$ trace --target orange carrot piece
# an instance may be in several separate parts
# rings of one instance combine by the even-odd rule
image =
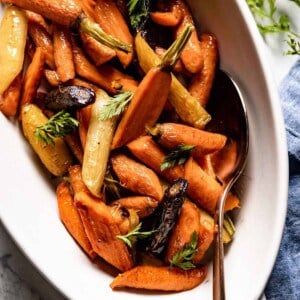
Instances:
[[[113,289],[128,287],[133,288],[152,290],[171,291],[183,291],[191,289],[199,285],[205,278],[207,274],[207,268],[206,266],[186,271],[176,268],[170,268],[166,266],[148,266],[138,266],[124,273],[117,276],[109,286]]]
[[[200,47],[198,36],[196,30],[194,30],[181,55],[181,58],[186,69],[191,73],[198,73],[203,67],[203,54]],[[176,38],[181,33],[188,24],[194,25],[193,17],[189,9],[184,0],[178,0],[177,2],[181,11],[183,15],[182,20],[179,25],[176,29]]]
[[[185,179],[187,179],[189,183],[187,193],[189,197],[193,200],[202,208],[212,214],[214,213],[217,201],[221,194],[223,189],[221,185],[214,179],[205,173],[198,164],[194,161],[192,157],[185,163]]]
[[[175,123],[165,123],[161,124],[157,124],[154,128],[150,129],[150,133],[155,136],[156,136],[159,144],[168,149],[171,150],[178,146],[182,144],[195,146],[192,152],[193,156],[197,157],[211,153],[215,152],[223,148],[225,144],[227,139],[224,135],[210,132],[194,128],[186,125]]]
[[[80,165],[74,165],[69,168],[69,173],[71,185],[74,193],[75,201],[76,199],[76,198],[80,193],[84,193],[89,194],[89,190],[88,189],[84,183],[82,179],[82,174],[81,176],[82,170],[82,169]],[[97,198],[96,198],[94,199],[99,199]]]
[[[56,71],[47,69],[44,70],[44,75],[46,78],[48,82],[51,86],[58,87],[61,83],[59,76]]]
[[[216,176],[212,162],[212,160],[211,155],[202,155],[204,156],[194,157],[194,158],[202,169],[210,176],[215,179],[216,179]]]
[[[184,176],[184,167],[181,165],[177,165],[173,167],[167,169],[162,172],[160,168],[166,156],[162,150],[153,140],[150,136],[143,136],[131,142],[126,145],[130,152],[142,162],[146,165],[151,168],[157,173],[161,175],[169,182],[171,182],[179,178]]]
[[[240,208],[240,201],[238,197],[232,193],[230,192],[227,197],[226,200],[224,208],[225,212],[232,210],[236,208]]]
[[[59,77],[62,82],[65,82],[75,77],[75,68],[73,60],[73,56],[71,42],[71,38],[70,31],[67,27],[56,24],[54,27],[53,38],[54,60],[55,60],[56,70]]]
[[[28,30],[29,34],[33,41],[36,46],[37,47],[41,47],[44,51],[46,64],[53,70],[55,70],[54,52],[52,39],[51,37],[45,29],[38,24],[34,23],[29,23],[28,28]]]
[[[94,16],[95,9],[96,3],[96,1],[94,0],[81,0],[81,6],[84,13],[90,20],[95,21]]]
[[[109,209],[103,202],[95,200],[85,193],[79,193],[75,199],[76,206],[78,209],[87,235],[92,245],[93,249],[99,256],[118,269],[122,271],[127,271],[133,267],[133,260],[129,251],[124,242],[118,239],[116,236],[121,234],[119,229],[111,214]]]
[[[30,37],[28,36],[27,35],[26,43],[25,52],[29,59],[31,61],[33,57],[36,47],[34,43]]]
[[[85,148],[87,132],[88,130],[91,113],[91,109],[92,107],[93,106],[89,105],[84,108],[77,110],[77,118],[79,122],[79,126],[78,131],[79,129],[79,135],[82,147]]]
[[[83,47],[86,52],[95,64],[97,66],[99,66],[109,61],[116,56],[116,51],[104,45],[97,41],[86,33],[80,30],[79,33],[80,33],[80,37],[82,41]]]
[[[196,98],[203,107],[205,107],[209,99],[209,97],[213,83],[215,75],[215,71],[218,59],[218,55],[217,42],[216,38],[211,34],[202,34],[200,38],[200,44],[204,58],[204,62],[203,69],[199,72],[193,75],[191,82],[188,88],[190,94]]]
[[[200,213],[198,207],[193,203],[189,201],[185,201],[182,206],[180,214],[178,219],[172,232],[167,248],[166,252],[165,261],[168,263],[174,256],[176,254],[184,249],[185,245],[189,243],[191,239],[192,234],[195,232],[198,237],[200,230]]]
[[[2,95],[0,95],[0,110],[4,115],[8,117],[12,117],[16,115],[18,109],[21,92],[22,86],[22,73],[20,73],[13,81],[10,85]]]
[[[23,86],[22,91],[21,106],[22,106],[33,101],[36,95],[38,86],[41,80],[43,75],[45,59],[45,55],[43,50],[41,47],[37,47],[35,53],[31,62],[26,71],[24,78]]]
[[[136,211],[139,217],[139,218],[143,218],[151,214],[157,206],[158,205],[158,201],[157,200],[147,196],[130,196],[132,197],[121,198],[111,203],[110,206],[113,206],[118,205],[127,209],[132,209]]]
[[[173,4],[171,8],[171,11],[165,12],[154,12],[150,13],[150,18],[151,16],[152,21],[159,25],[170,27],[173,27],[179,25],[180,21],[181,22],[183,15],[181,10],[179,6],[174,3]]]
[[[82,164],[83,160],[83,151],[80,139],[77,131],[64,137],[65,142],[67,143],[71,151],[77,159],[80,164]]]
[[[44,0],[3,0],[2,3],[9,3],[14,4],[24,9],[33,11],[40,14],[49,19],[59,24],[69,26],[73,25],[82,12],[81,5],[79,0],[50,0],[52,1]]]
[[[163,109],[167,100],[171,84],[171,73],[164,71],[159,67],[155,67],[150,70],[143,79],[135,92],[133,97],[118,126],[115,133],[112,144],[112,149],[120,147],[146,133],[146,126],[153,126],[157,120]]]
[[[40,26],[45,29],[48,33],[49,34],[51,35],[52,31],[50,27],[46,22],[43,16],[30,10],[26,10],[26,15],[28,19],[29,22],[38,24]]]
[[[105,32],[115,37],[129,45],[133,45],[133,38],[129,30],[128,26],[121,13],[118,9],[115,3],[111,0],[97,0],[95,10],[94,16],[95,20]],[[117,56],[125,69],[131,62],[133,58],[133,52],[127,53],[127,54],[121,51],[117,51]]]
[[[58,186],[56,191],[58,207],[60,218],[63,223],[68,231],[71,235],[81,247],[88,255],[92,259],[96,258],[97,254],[93,250],[90,242],[87,237],[79,214],[74,204],[73,198],[69,189],[66,183],[62,181]]]
[[[76,85],[85,87],[93,90],[95,91],[99,88],[97,86],[89,82],[78,78],[74,78],[74,79],[70,81],[70,85]]]
[[[152,197],[158,201],[162,199],[163,195],[163,191],[158,177],[152,170],[141,164],[135,161],[123,154],[114,154],[111,159],[112,166],[114,171],[119,179],[122,185],[126,188],[138,194]]]

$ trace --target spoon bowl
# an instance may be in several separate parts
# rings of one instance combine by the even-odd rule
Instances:
[[[244,101],[237,85],[231,77],[224,71],[218,69],[215,79],[208,108],[212,115],[212,121],[208,124],[207,129],[216,132],[221,133],[227,136],[227,143],[225,147],[235,147],[235,156],[230,158],[231,164],[222,175],[222,178],[219,178],[223,185],[224,189],[222,194],[217,203],[216,208],[214,221],[215,225],[218,229],[215,233],[214,242],[213,277],[213,300],[225,300],[224,264],[224,252],[222,236],[223,234],[223,226],[225,201],[230,190],[242,173],[244,169],[248,152],[249,140],[249,130],[247,113]],[[228,153],[225,151],[222,157],[226,162]]]

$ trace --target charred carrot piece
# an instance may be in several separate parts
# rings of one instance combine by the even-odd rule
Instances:
[[[97,201],[90,197],[85,193],[80,193],[75,199],[76,206],[78,209],[87,235],[92,245],[93,249],[99,256],[118,269],[122,271],[127,271],[133,267],[133,260],[129,251],[124,242],[119,239],[115,236],[120,235],[120,231],[110,212],[109,208],[101,201]]]
[[[199,210],[195,204],[189,201],[185,201],[181,209],[180,215],[172,232],[168,245],[166,253],[165,260],[168,263],[176,254],[184,249],[185,245],[189,243],[191,239],[193,233],[195,232],[198,237],[200,230],[200,214]]]
[[[184,169],[182,165],[177,165],[173,167],[161,171],[161,166],[166,156],[162,150],[153,140],[150,136],[143,136],[131,142],[126,145],[130,152],[142,162],[146,165],[151,168],[157,173],[163,176],[167,181],[171,182],[179,178],[184,176]]]
[[[61,220],[65,226],[68,231],[75,240],[88,255],[92,259],[96,258],[97,255],[92,248],[91,244],[87,237],[79,214],[74,204],[73,198],[69,189],[66,183],[62,181],[58,186],[56,191],[59,214]]]
[[[33,41],[36,46],[36,47],[40,47],[44,50],[46,63],[52,70],[55,70],[54,52],[52,39],[51,37],[44,28],[37,24],[33,23],[29,23],[28,30],[29,34]]]
[[[50,0],[52,1],[44,0],[3,0],[2,3],[9,3],[14,4],[24,9],[33,11],[39,14],[44,16],[49,19],[54,21],[59,24],[70,26],[74,24],[82,12],[80,2],[79,0]]]
[[[36,47],[34,43],[30,37],[28,36],[27,35],[26,43],[25,52],[29,59],[31,61],[33,57]]]
[[[207,268],[206,266],[186,271],[176,268],[172,268],[160,266],[148,266],[138,266],[124,273],[117,276],[109,286],[113,289],[128,287],[134,288],[151,290],[172,291],[183,291],[191,289],[199,285],[205,278],[207,274]]]
[[[112,145],[112,149],[120,147],[140,136],[144,134],[146,126],[152,126],[158,119],[166,103],[168,95],[170,91],[172,79],[170,72],[178,59],[193,30],[193,27],[188,26],[171,46],[165,54],[159,66],[150,69],[141,82],[134,94],[132,99],[119,124],[116,130]]]
[[[22,88],[22,74],[20,73],[13,81],[0,97],[0,110],[5,116],[10,117],[15,116],[17,112]]]
[[[200,38],[200,44],[204,58],[204,62],[203,69],[199,72],[193,75],[191,82],[188,89],[191,95],[195,97],[200,103],[204,108],[209,100],[209,97],[213,83],[215,74],[215,71],[218,59],[218,54],[217,43],[216,39],[213,35],[209,34],[202,34]]]
[[[157,124],[155,127],[149,129],[149,131],[153,136],[157,138],[158,143],[164,147],[171,150],[178,146],[182,144],[195,146],[192,152],[195,157],[212,153],[219,150],[223,148],[225,144],[227,139],[224,135],[210,132],[198,129],[188,126],[180,124],[174,123],[165,123],[161,124]]]
[[[37,89],[43,75],[45,59],[45,55],[43,49],[39,46],[36,50],[32,60],[26,71],[23,84],[22,93],[21,104],[22,106],[33,101],[37,92]]]
[[[116,56],[116,51],[100,43],[86,33],[80,30],[80,37],[82,41],[83,47],[86,52],[95,64],[97,66],[99,66],[109,61]]]
[[[44,75],[50,85],[54,87],[58,87],[61,83],[59,76],[57,72],[53,70],[45,69],[44,71]]]
[[[138,194],[143,195],[149,196],[159,201],[162,199],[163,195],[162,187],[161,187],[159,179],[155,173],[150,169],[139,163],[135,161],[123,154],[116,154],[112,156],[111,161],[113,169],[120,181],[123,186],[128,189]]]
[[[73,133],[64,137],[65,142],[67,143],[71,151],[77,159],[80,164],[82,164],[83,160],[83,151],[80,139],[77,131]]]
[[[56,70],[59,77],[62,82],[65,82],[74,78],[75,76],[75,65],[74,67],[72,48],[71,41],[71,37],[69,29],[67,27],[55,24],[54,28],[53,37],[54,61],[55,59]]]
[[[121,13],[115,3],[111,0],[97,0],[95,10],[94,16],[95,20],[105,32],[115,37],[129,45],[133,46],[133,38],[130,32],[126,22],[123,17]],[[121,51],[117,51],[117,55],[125,69],[131,62],[133,58],[133,52],[125,53]]]
[[[159,202],[155,199],[147,196],[134,196],[130,197],[122,198],[112,202],[110,206],[120,205],[118,206],[124,207],[127,209],[131,209],[136,211],[139,217],[139,218],[143,218],[151,214],[157,206]]]
[[[216,204],[223,190],[221,185],[214,179],[205,173],[197,163],[192,159],[194,158],[190,158],[185,165],[185,179],[187,179],[189,183],[187,194],[193,200],[202,208],[212,214],[214,213]]]
[[[191,73],[196,73],[200,71],[203,67],[203,54],[201,50],[199,42],[198,35],[196,31],[194,31],[191,36],[181,56],[181,58],[184,64],[186,69]],[[176,36],[182,33],[182,32],[187,25],[194,25],[193,17],[189,9],[184,0],[178,0],[177,2],[180,9],[183,15],[182,19],[179,25],[176,30]]]

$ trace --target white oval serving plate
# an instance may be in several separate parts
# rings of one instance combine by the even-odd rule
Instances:
[[[219,44],[221,67],[229,73],[237,81],[245,98],[249,115],[250,131],[250,151],[246,170],[242,182],[243,191],[242,208],[237,216],[235,237],[226,254],[225,265],[227,298],[233,300],[237,299],[250,300],[258,299],[263,291],[276,257],[280,242],[286,213],[288,172],[287,153],[284,127],[277,92],[263,58],[264,48],[255,24],[244,0],[213,0],[207,1],[191,0],[189,2],[201,32],[210,31],[216,35]],[[0,164],[1,168],[0,211],[1,220],[13,238],[25,254],[46,278],[69,299],[104,299],[125,300],[162,298],[167,299],[212,299],[212,272],[210,271],[206,281],[198,287],[190,291],[179,293],[137,293],[125,291],[112,291],[109,286],[113,278],[93,264],[89,260],[69,235],[59,219],[56,202],[55,189],[49,178],[30,147],[24,139],[17,123],[7,119],[0,113]],[[4,8],[0,7],[0,16]]]

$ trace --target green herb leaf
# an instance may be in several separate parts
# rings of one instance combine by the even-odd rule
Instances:
[[[137,239],[142,239],[147,237],[153,234],[157,230],[147,231],[143,232],[139,231],[141,229],[142,223],[139,223],[134,229],[125,235],[117,235],[116,237],[121,240],[127,245],[131,248],[132,248]]]
[[[35,133],[36,138],[46,144],[50,144],[55,145],[54,138],[59,137],[63,137],[69,134],[73,131],[73,129],[79,125],[79,121],[73,118],[70,113],[64,110],[62,110],[53,116],[43,125],[36,128]]]
[[[184,164],[189,157],[189,156],[191,152],[195,147],[194,145],[188,145],[182,144],[178,146],[166,156],[163,162],[160,167],[161,171],[163,171],[174,166],[178,164]]]
[[[131,26],[135,29],[139,29],[144,22],[148,19],[149,15],[149,0],[129,0],[128,5],[130,20]]]
[[[184,270],[187,270],[192,269],[196,267],[192,262],[192,260],[197,252],[198,237],[196,231],[194,231],[191,236],[190,242],[184,246],[182,250],[178,252],[169,260],[171,268],[175,266],[176,266]]]
[[[115,116],[119,115],[125,110],[126,106],[131,100],[133,96],[132,92],[126,91],[128,92],[123,92],[116,95],[112,97],[108,104],[105,105],[102,110],[100,114],[100,120],[106,120]]]
[[[256,20],[259,31],[264,36],[267,34],[276,34],[281,33],[288,34],[289,38],[286,41],[290,49],[286,54],[293,55],[299,55],[299,43],[300,35],[291,29],[290,20],[288,16],[280,13],[276,6],[276,0],[246,0],[249,7]],[[299,6],[300,6],[300,0],[290,0]]]

